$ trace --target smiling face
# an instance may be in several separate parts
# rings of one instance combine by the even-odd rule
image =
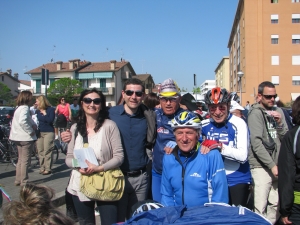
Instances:
[[[90,102],[91,103],[86,103],[83,101],[81,101],[81,105],[86,115],[95,116],[97,116],[99,112],[101,109],[101,103],[99,104],[95,104],[94,101]],[[98,93],[93,92],[84,96],[83,99],[97,99],[101,97],[97,94]]]
[[[212,104],[208,105],[208,108],[210,113],[210,117],[217,123],[221,123],[225,121],[228,116],[228,111],[229,107],[228,103],[221,103],[219,104]]]
[[[183,151],[184,152],[189,152],[192,150],[193,150],[197,143],[199,138],[199,130],[196,130],[192,128],[177,128],[174,132],[175,137],[177,145],[178,145],[179,149]]]
[[[126,85],[126,90],[122,90],[122,95],[125,102],[125,104],[124,106],[125,110],[128,114],[132,114],[136,112],[138,108],[141,104],[144,97],[144,93],[141,91],[143,90],[141,85],[131,84]],[[142,95],[140,96],[137,95],[137,93],[142,93]]]
[[[161,96],[160,97],[160,104],[163,111],[165,115],[171,115],[175,114],[175,113],[180,106],[180,103],[181,97],[176,95],[176,96],[165,97]]]

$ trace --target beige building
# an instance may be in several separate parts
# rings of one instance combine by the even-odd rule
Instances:
[[[224,56],[219,63],[216,69],[215,70],[215,78],[216,86],[219,87],[225,88],[228,90],[230,90],[230,84],[229,67],[229,58],[228,56]]]
[[[283,103],[289,102],[300,94],[300,4],[299,0],[239,0],[228,44],[230,65],[230,90],[240,93],[240,83],[242,88],[242,104],[245,105],[246,101],[254,102],[258,85],[264,81],[272,81],[276,86],[277,93]],[[244,74],[241,79],[241,84],[238,75],[239,70]]]

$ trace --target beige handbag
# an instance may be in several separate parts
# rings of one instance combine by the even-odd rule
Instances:
[[[118,168],[114,169],[108,171],[95,173],[91,175],[81,175],[80,187],[80,191],[86,196],[89,198],[98,200],[103,201],[115,201],[119,200],[122,196],[124,191],[125,181],[122,171]]]

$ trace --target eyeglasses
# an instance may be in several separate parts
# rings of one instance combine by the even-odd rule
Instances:
[[[86,104],[91,104],[92,102],[96,105],[100,105],[101,101],[101,98],[97,98],[93,99],[89,98],[83,98],[83,100],[82,101]]]
[[[273,95],[264,95],[262,94],[263,97],[269,100],[273,98],[274,98],[274,101],[277,96],[277,94]]]
[[[124,91],[127,96],[131,96],[135,93],[136,96],[138,97],[142,97],[143,93],[142,91],[134,91],[130,90],[126,90]]]
[[[61,101],[65,101],[65,99],[61,99]]]
[[[172,102],[176,102],[178,98],[178,96],[176,97],[159,97],[160,101],[164,102],[165,103],[169,101]]]

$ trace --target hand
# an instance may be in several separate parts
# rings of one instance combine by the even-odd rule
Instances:
[[[275,165],[271,170],[274,176],[277,177],[278,175],[278,167]]]
[[[166,154],[171,154],[176,145],[177,145],[176,142],[173,141],[169,141],[165,147],[164,149]]]
[[[278,125],[280,125],[282,121],[282,118],[280,113],[276,111],[270,111],[269,113],[274,119]]]
[[[202,142],[201,150],[200,150],[202,154],[207,154],[210,150],[214,149],[218,149],[220,152],[222,149],[222,143],[218,141],[214,140],[206,140]]]
[[[61,133],[61,137],[62,141],[67,143],[70,142],[71,138],[72,138],[72,134],[68,128],[67,130]]]
[[[80,168],[79,171],[81,174],[87,175],[90,175],[96,172],[100,172],[100,167],[91,163],[87,160],[84,161],[87,163],[88,167],[86,168]]]
[[[281,219],[283,224],[292,224],[292,222],[288,220],[288,217],[282,217]]]

